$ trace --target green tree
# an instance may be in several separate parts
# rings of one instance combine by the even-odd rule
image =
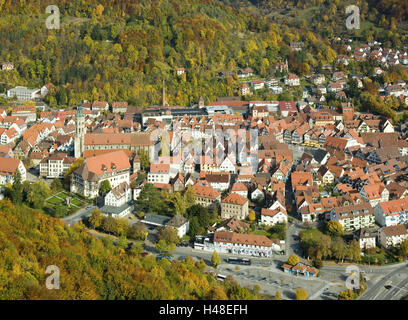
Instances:
[[[213,267],[217,268],[217,267],[221,262],[220,258],[217,252],[218,251],[214,251],[211,258],[211,262]]]
[[[172,254],[170,253],[176,249],[174,248],[176,248],[174,243],[169,243],[164,240],[160,240],[156,243],[155,248],[159,253],[164,254]]]
[[[19,205],[22,203],[23,197],[23,191],[21,179],[21,175],[19,170],[17,169],[14,175],[14,178],[13,183],[11,189],[11,198],[14,204]]]
[[[198,226],[203,229],[206,229],[212,223],[212,219],[211,215],[206,208],[198,204],[195,204],[187,209],[187,216],[190,220],[191,219],[196,216],[197,220]]]
[[[54,178],[52,182],[51,183],[50,187],[52,192],[55,193],[57,192],[63,188],[63,186],[60,179],[58,178]]]
[[[198,218],[195,216],[193,216],[193,217],[189,219],[189,229],[188,233],[191,238],[194,238],[201,233],[202,228],[200,226],[198,222]]]
[[[117,246],[122,249],[126,249],[128,246],[128,241],[125,234],[122,234],[118,239],[116,243]]]
[[[145,149],[141,148],[139,151],[139,155],[141,164],[141,169],[145,171],[150,167],[150,158],[148,153]]]
[[[295,292],[296,296],[296,300],[307,300],[308,294],[307,290],[303,288],[297,288]]]
[[[159,214],[164,212],[166,208],[165,204],[163,200],[159,191],[153,185],[149,183],[145,183],[142,188],[138,198],[135,205],[135,209],[138,211],[142,211],[148,213]]]
[[[109,180],[103,180],[100,185],[99,188],[99,195],[103,196],[104,195],[108,193],[108,192],[112,190]]]
[[[57,203],[59,204],[55,205],[53,215],[55,217],[60,218],[64,217],[67,213],[67,208],[63,205],[61,203]]]
[[[27,196],[27,200],[32,207],[38,209],[43,207],[45,203],[45,200],[51,195],[51,191],[48,185],[43,181],[38,181],[36,182],[31,184],[28,189]]]
[[[293,254],[289,256],[288,260],[288,264],[292,265],[293,266],[297,265],[300,261],[299,257],[295,254]]]

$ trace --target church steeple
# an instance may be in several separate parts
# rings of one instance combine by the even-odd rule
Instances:
[[[75,119],[76,128],[76,132],[74,144],[74,154],[75,158],[83,157],[84,147],[84,138],[86,129],[85,126],[85,116],[84,116],[82,104],[78,104],[77,111]]]

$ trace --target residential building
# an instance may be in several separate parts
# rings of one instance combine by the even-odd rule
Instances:
[[[400,225],[385,226],[379,229],[378,234],[378,240],[382,247],[388,249],[392,247],[397,247],[403,242],[407,240],[408,240],[408,225],[404,224],[398,224]]]
[[[330,220],[334,220],[340,222],[345,232],[350,232],[358,230],[364,228],[370,228],[374,226],[375,222],[375,216],[373,208],[367,202],[359,204],[333,208],[330,214]]]
[[[1,157],[0,160],[0,185],[2,185],[7,186],[9,183],[13,183],[15,174],[17,170],[18,170],[21,176],[21,181],[25,181],[26,179],[26,170],[24,165],[22,161],[21,160],[7,157]]]
[[[168,184],[170,180],[170,164],[160,163],[151,163],[150,168],[150,170],[147,176],[147,179],[149,183],[161,183]]]
[[[359,243],[361,249],[364,250],[377,247],[376,246],[376,234],[377,233],[372,230],[366,229],[361,229],[356,232],[355,237],[356,239]]]
[[[216,190],[210,186],[206,185],[201,185],[198,183],[191,188],[194,192],[195,198],[195,202],[207,208],[213,208],[214,206],[218,206],[221,200],[221,193],[220,193]]]
[[[408,222],[408,198],[403,198],[401,199],[397,199],[389,201],[383,202],[378,203],[374,208],[375,215],[376,221],[380,226],[388,226],[400,224]]]
[[[230,194],[226,197],[226,198],[221,201],[221,218],[230,218],[235,216],[236,217],[241,220],[246,219],[249,213],[248,208],[248,199],[238,194],[234,193]]]
[[[274,226],[275,224],[282,223],[287,223],[288,219],[288,216],[285,209],[279,208],[278,208],[274,210],[263,208],[261,210],[261,219],[260,223],[263,224],[270,226]]]

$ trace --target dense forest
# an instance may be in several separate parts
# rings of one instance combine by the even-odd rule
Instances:
[[[48,30],[45,25],[46,17],[45,9],[52,1],[31,1],[15,3],[6,0],[0,2],[0,61],[14,61],[15,71],[0,73],[0,90],[17,85],[38,87],[50,82],[54,85],[48,98],[50,105],[75,105],[80,99],[113,101],[124,100],[131,104],[145,106],[161,102],[161,80],[166,79],[169,93],[168,102],[175,105],[189,105],[195,103],[202,94],[206,100],[221,96],[238,94],[238,78],[230,77],[220,79],[216,76],[220,71],[251,67],[260,75],[265,77],[271,74],[274,63],[288,58],[295,71],[300,71],[306,61],[313,66],[323,63],[332,63],[337,56],[326,37],[321,37],[295,25],[277,24],[255,10],[237,9],[216,0],[185,0],[182,5],[177,0],[133,1],[53,1],[61,10],[61,28],[57,30]],[[306,39],[310,47],[307,55],[291,56],[289,42]],[[181,76],[176,75],[176,67],[184,67],[187,72]]]
[[[60,220],[39,213],[32,209],[14,206],[10,200],[2,200],[0,206],[0,299],[238,299],[236,300],[260,298],[231,279],[221,284],[213,276],[203,272],[206,268],[204,261],[196,262],[189,258],[180,262],[170,262],[165,259],[158,261],[151,255],[140,257],[140,250],[137,246],[127,249],[114,244],[110,238],[98,239],[86,233],[82,224],[68,227]],[[56,265],[60,270],[60,290],[52,290],[46,289],[46,268],[50,265]]]
[[[333,63],[342,49],[333,45],[329,39],[338,35],[352,36],[364,41],[375,39],[381,41],[385,47],[400,48],[406,41],[405,29],[408,6],[408,0],[362,0],[354,1],[320,0],[187,0],[182,2],[175,0],[151,0],[128,1],[106,0],[92,1],[88,0],[24,1],[0,0],[0,61],[13,61],[16,70],[0,73],[0,92],[19,84],[37,88],[47,83],[54,84],[46,101],[53,107],[75,105],[81,100],[128,101],[131,105],[146,106],[160,103],[162,79],[167,82],[168,102],[172,105],[193,105],[202,94],[206,102],[220,96],[238,95],[239,83],[237,76],[216,77],[222,71],[250,67],[260,76],[264,78],[274,74],[274,63],[288,59],[290,71],[301,75],[308,74],[311,68]],[[346,14],[345,9],[350,3],[360,6],[362,23],[361,30],[348,31],[345,27]],[[46,7],[52,4],[58,5],[61,16],[61,28],[57,30],[47,30],[45,23],[50,14],[46,14]],[[289,45],[291,41],[303,41],[307,49],[300,52],[291,52]],[[175,70],[180,67],[185,68],[185,74],[178,76]]]

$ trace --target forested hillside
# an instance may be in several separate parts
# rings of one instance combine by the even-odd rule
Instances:
[[[256,73],[265,76],[270,74],[274,63],[289,57],[294,71],[301,71],[303,58],[290,57],[289,42],[306,39],[313,45],[307,58],[311,65],[334,62],[335,52],[331,49],[327,38],[322,38],[317,34],[310,34],[296,26],[275,24],[259,13],[255,7],[250,10],[233,8],[219,1],[211,0],[191,0],[180,2],[176,0],[105,1],[33,1],[15,4],[8,0],[0,2],[0,61],[14,61],[15,71],[0,73],[0,89],[4,90],[16,85],[35,87],[51,82],[54,86],[48,97],[51,106],[75,105],[80,99],[113,101],[124,100],[131,104],[145,106],[161,102],[161,79],[166,79],[169,93],[168,102],[173,105],[189,105],[196,102],[202,94],[206,100],[221,96],[237,94],[239,85],[235,77],[216,78],[217,72],[239,68],[252,67]],[[45,13],[45,7],[50,4],[58,4],[61,14],[61,30],[47,30],[44,22],[49,15]],[[180,76],[176,75],[176,67],[184,67],[187,74]]]
[[[203,273],[206,264],[188,259],[184,262],[170,262],[165,259],[158,261],[152,255],[141,258],[136,248],[127,251],[115,245],[107,237],[102,241],[87,234],[81,226],[67,227],[59,220],[38,213],[31,209],[15,207],[9,200],[2,200],[0,206],[0,299],[229,299],[252,299],[257,297],[247,290],[232,282],[221,283],[216,281],[214,277]],[[50,265],[56,265],[60,270],[60,290],[52,290],[46,289],[46,268]]]

